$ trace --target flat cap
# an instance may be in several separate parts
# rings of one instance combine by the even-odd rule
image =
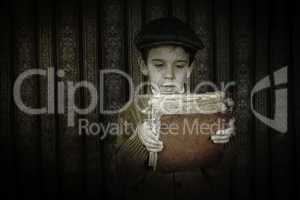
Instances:
[[[205,47],[202,42],[195,33],[190,27],[190,26],[186,24],[178,19],[174,17],[164,17],[166,18],[161,18],[153,20],[147,23],[142,29],[136,36],[134,41],[137,49],[141,51],[142,49],[162,45],[177,45],[189,48],[196,51]]]

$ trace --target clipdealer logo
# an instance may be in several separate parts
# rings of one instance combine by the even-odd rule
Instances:
[[[65,74],[65,70],[59,70],[55,73],[54,67],[50,67],[47,69],[30,69],[23,72],[18,76],[14,84],[13,93],[14,101],[18,108],[23,112],[30,115],[53,114],[55,113],[55,88],[57,85],[57,110],[58,114],[63,114],[67,113],[67,124],[70,128],[74,126],[75,114],[86,115],[92,112],[96,107],[98,103],[98,92],[95,86],[91,82],[85,81],[81,81],[74,83],[74,81],[58,81],[56,86],[55,79],[55,75],[59,78],[64,78]],[[25,104],[22,98],[22,92],[21,94],[22,85],[26,79],[36,75],[48,78],[47,79],[47,105],[43,107],[39,108],[33,108]],[[81,88],[85,88],[89,93],[91,98],[89,103],[86,108],[79,108],[76,104],[75,99],[75,93]],[[116,74],[124,77],[129,81],[131,80],[130,76],[122,71],[113,69],[105,69],[100,71],[99,76],[100,82],[100,94],[104,93],[104,74]],[[121,109],[117,110],[104,110],[103,100],[104,96],[102,95],[100,97],[100,112],[103,114],[116,114],[126,109],[132,99],[133,95],[133,86],[134,85],[130,84],[130,101],[125,104]]]
[[[59,81],[55,84],[55,74],[58,78],[62,78],[66,75],[63,70],[59,70],[55,73],[55,69],[51,67],[47,69],[30,69],[23,72],[18,76],[14,84],[13,93],[14,101],[17,107],[23,112],[30,115],[53,114],[55,113],[54,93],[56,85],[57,87],[57,96],[58,106],[57,110],[58,114],[63,114],[67,113],[67,122],[69,127],[73,127],[76,114],[86,115],[92,112],[97,107],[98,101],[98,92],[95,86],[91,82],[85,81],[81,81],[74,83],[74,81]],[[113,69],[100,70],[99,76],[100,82],[100,104],[99,106],[101,114],[116,114],[125,110],[130,104],[134,100],[134,96],[138,94],[142,90],[145,85],[151,85],[151,83],[143,83],[137,87],[137,91],[134,91],[133,82],[130,76],[121,70]],[[272,76],[269,75],[258,81],[251,91],[250,107],[255,117],[268,126],[281,133],[286,133],[288,125],[287,122],[288,109],[287,98],[288,93],[287,88],[276,89],[275,92],[274,118],[271,119],[261,114],[254,109],[253,101],[254,95],[260,91],[271,88],[271,77],[273,77],[275,86],[280,86],[288,83],[287,72],[288,74],[288,66],[285,66],[274,72]],[[103,105],[104,97],[103,93],[104,89],[104,76],[109,74],[121,76],[129,81],[129,101],[121,108],[117,110],[105,110]],[[33,108],[25,104],[22,99],[22,85],[26,79],[36,75],[48,78],[47,79],[47,105],[41,108]],[[79,88],[86,88],[90,95],[90,102],[86,108],[79,108],[75,102],[75,95]],[[218,88],[213,82],[206,81],[197,85],[195,89],[197,91],[200,87],[207,86],[217,91]],[[225,88],[223,83],[222,85],[221,91],[226,92],[228,88],[234,86],[235,82],[231,82],[225,86]],[[66,103],[65,101],[65,91],[67,94]]]
[[[279,132],[284,133],[286,133],[288,129],[288,124],[287,120],[288,116],[288,89],[286,88],[275,89],[275,100],[274,117],[275,118],[271,119],[257,112],[254,108],[253,104],[253,100],[254,94],[258,92],[271,87],[271,76],[269,75],[258,81],[252,90],[251,93],[251,109],[256,118],[268,126]],[[274,85],[277,87],[288,83],[288,66],[286,66],[274,72],[272,77],[274,78]]]

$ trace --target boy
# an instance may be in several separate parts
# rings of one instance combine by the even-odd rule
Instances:
[[[211,198],[211,186],[204,172],[207,169],[200,169],[196,171],[174,172],[176,173],[163,174],[154,171],[148,167],[149,152],[158,152],[163,151],[164,145],[157,135],[152,131],[150,123],[146,120],[148,116],[132,105],[124,112],[120,114],[119,119],[120,125],[125,123],[133,125],[125,128],[123,133],[118,136],[117,143],[118,151],[116,155],[118,162],[117,166],[120,176],[121,188],[123,197],[133,199],[137,198],[142,199],[174,199],[174,195],[186,199]],[[144,26],[143,30],[136,36],[135,43],[142,56],[140,67],[142,73],[149,78],[150,84],[156,87],[150,87],[149,93],[154,94],[183,94],[188,92],[188,82],[193,68],[195,55],[198,50],[203,48],[202,42],[190,28],[190,27],[179,20],[175,18],[161,18],[150,22]],[[228,143],[231,137],[234,133],[233,121],[230,121],[230,127],[224,130],[220,130],[210,138],[213,143]],[[140,99],[141,104],[147,107],[148,99]]]

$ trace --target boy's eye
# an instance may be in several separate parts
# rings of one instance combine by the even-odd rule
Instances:
[[[161,63],[157,63],[153,65],[156,67],[163,67],[163,64]]]
[[[177,68],[184,68],[184,65],[176,65]]]

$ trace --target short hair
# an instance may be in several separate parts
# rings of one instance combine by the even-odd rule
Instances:
[[[197,50],[195,50],[182,46],[178,46],[176,47],[180,47],[184,49],[189,55],[189,65],[191,65],[195,58],[195,53],[196,55]],[[150,47],[141,49],[141,56],[143,60],[145,63],[146,64],[147,64],[148,54],[151,49],[156,47],[160,47],[158,46],[154,46]]]

